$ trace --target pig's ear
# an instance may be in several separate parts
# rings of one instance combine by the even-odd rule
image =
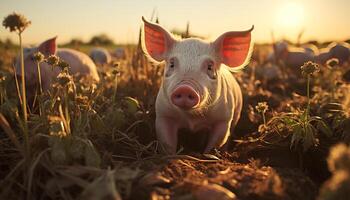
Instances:
[[[170,33],[160,26],[160,25],[149,22],[143,17],[142,18],[142,19],[144,23],[142,34],[142,48],[144,53],[154,60],[158,62],[164,61],[166,57],[169,50],[171,49],[175,42],[175,40]]]
[[[239,32],[234,31],[225,33],[215,40],[213,44],[220,59],[222,63],[229,67],[230,71],[235,71],[245,66],[249,61],[253,48],[253,43],[252,39],[251,32],[254,28],[252,25],[252,28],[248,30]]]
[[[42,43],[38,46],[38,50],[46,56],[52,55],[56,53],[57,47],[56,41],[57,35],[56,37],[49,39]]]

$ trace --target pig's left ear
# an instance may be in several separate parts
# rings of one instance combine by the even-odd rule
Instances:
[[[160,25],[149,22],[143,17],[142,18],[144,25],[142,33],[142,49],[144,53],[154,60],[158,62],[160,62],[166,59],[167,54],[169,51],[173,46],[175,42],[175,40],[169,32],[167,31],[162,27]]]
[[[249,61],[253,47],[253,43],[252,39],[251,32],[254,28],[252,25],[252,28],[246,31],[236,32],[237,31],[229,32],[225,33],[218,38],[213,42],[214,47],[222,63],[229,67],[230,71],[236,71],[240,69],[246,65]]]
[[[39,45],[38,48],[39,51],[46,56],[52,55],[56,53],[57,47],[56,41],[57,35],[56,37],[49,39]]]

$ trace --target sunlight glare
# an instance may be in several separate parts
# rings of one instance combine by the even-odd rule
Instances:
[[[303,6],[299,3],[294,1],[290,1],[282,6],[279,10],[276,17],[277,17],[277,25],[282,28],[300,28],[300,27],[302,24],[304,17],[304,10]]]

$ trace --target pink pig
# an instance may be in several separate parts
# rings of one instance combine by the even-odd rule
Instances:
[[[85,54],[81,52],[71,49],[57,48],[56,41],[56,37],[54,37],[45,41],[36,47],[24,49],[24,61],[26,81],[26,86],[29,93],[28,96],[33,96],[35,93],[35,89],[38,82],[38,78],[37,65],[33,58],[34,53],[39,51],[47,57],[48,56],[54,54],[56,55],[68,63],[70,65],[69,72],[74,75],[78,74],[88,76],[95,81],[99,81],[99,77],[97,71],[96,66],[90,58]],[[57,67],[52,70],[52,67],[44,62],[40,64],[40,70],[42,79],[43,89],[45,90],[49,89],[52,82],[57,76],[61,70]],[[19,55],[16,60],[15,67],[17,75],[21,76],[21,69],[19,59]]]
[[[213,42],[208,42],[195,38],[191,38],[180,40],[175,39],[170,33],[157,24],[150,23],[143,18],[144,24],[142,46],[144,52],[149,58],[155,62],[165,62],[164,77],[156,101],[156,131],[158,139],[168,153],[173,154],[177,151],[178,130],[181,128],[187,128],[194,132],[204,129],[209,131],[208,141],[204,152],[208,153],[214,148],[222,147],[227,141],[230,134],[230,130],[234,128],[240,117],[242,106],[242,95],[240,87],[231,72],[239,70],[246,65],[249,61],[253,47],[251,36],[252,27],[250,30],[238,32],[227,32],[222,35]]]

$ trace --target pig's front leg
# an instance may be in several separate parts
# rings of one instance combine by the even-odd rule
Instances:
[[[166,117],[156,117],[156,128],[157,138],[165,149],[167,154],[175,154],[177,149],[178,131],[178,126],[176,122],[176,120]]]
[[[209,134],[207,146],[206,147],[204,153],[208,153],[214,148],[223,146],[226,142],[230,134],[230,123],[226,121],[220,121],[215,124],[212,130]]]

